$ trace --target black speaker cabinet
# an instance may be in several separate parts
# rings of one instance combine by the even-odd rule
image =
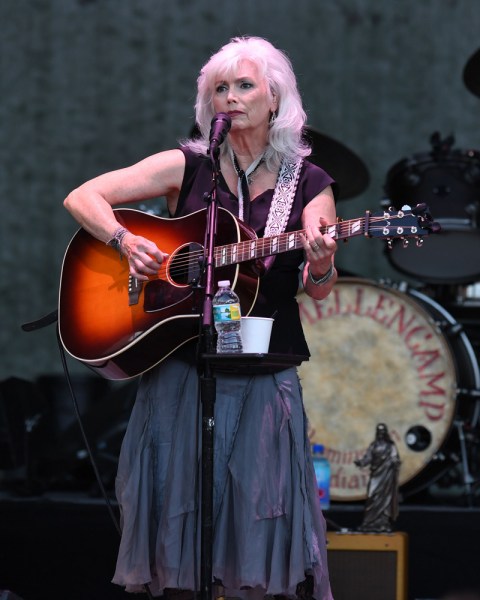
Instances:
[[[407,600],[407,549],[408,538],[406,533],[400,532],[389,534],[368,534],[327,532],[328,547],[328,559],[330,578],[333,596],[337,600]]]

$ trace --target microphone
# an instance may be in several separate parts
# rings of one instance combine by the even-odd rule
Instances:
[[[209,140],[210,140],[209,152],[211,156],[213,156],[218,153],[218,148],[223,142],[231,126],[231,117],[226,113],[216,113],[211,122],[211,127]]]

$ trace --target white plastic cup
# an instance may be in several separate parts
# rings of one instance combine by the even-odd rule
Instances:
[[[241,333],[243,349],[243,353],[268,353],[272,328],[274,319],[273,318],[251,317],[241,317]]]

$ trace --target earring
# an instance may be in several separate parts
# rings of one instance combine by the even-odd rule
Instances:
[[[271,128],[275,122],[275,121],[277,117],[277,113],[275,112],[271,112],[269,122],[269,127]]]

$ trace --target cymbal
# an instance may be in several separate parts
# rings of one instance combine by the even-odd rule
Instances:
[[[463,80],[467,88],[476,96],[480,97],[480,49],[478,49],[468,60],[464,68],[463,73]]]
[[[368,169],[361,159],[352,151],[338,141],[308,126],[304,130],[305,139],[311,144],[312,150],[312,154],[306,159],[324,169],[337,183],[339,187],[338,200],[345,200],[356,196],[366,190],[369,184],[370,180]]]

